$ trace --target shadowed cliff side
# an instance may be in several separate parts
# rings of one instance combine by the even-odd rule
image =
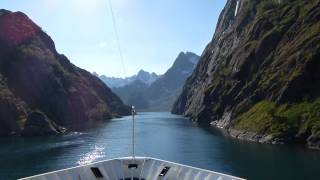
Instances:
[[[98,121],[104,120],[129,114],[129,107],[125,106],[119,98],[100,80],[86,71],[75,66],[63,55],[57,53],[54,43],[48,35],[43,31],[24,14],[20,12],[12,12],[4,10],[0,10],[0,116],[0,135],[18,134],[23,133],[25,127],[28,127],[28,135],[37,135],[63,132],[65,130],[61,126],[73,129],[76,128],[85,127]],[[48,131],[44,130],[40,133],[36,133],[37,125],[40,127],[48,127]]]
[[[172,109],[173,113],[186,115],[199,122],[214,125],[228,130],[231,135],[238,138],[254,141],[273,143],[294,142],[305,144],[313,148],[320,148],[320,76],[318,72],[320,68],[320,1],[316,0],[305,1],[299,0],[288,0],[274,1],[264,0],[260,1],[250,0],[228,0],[226,5],[220,16],[213,39],[206,47],[194,72],[187,81],[180,96]]]

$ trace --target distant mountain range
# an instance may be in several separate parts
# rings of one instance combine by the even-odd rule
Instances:
[[[153,73],[152,74],[142,71],[140,71],[137,75],[127,78],[126,77],[126,82],[131,81],[123,86],[113,87],[112,89],[116,94],[120,96],[123,101],[127,104],[136,106],[138,109],[148,111],[170,111],[175,100],[180,93],[183,85],[186,79],[191,75],[199,60],[199,56],[191,52],[181,52],[173,63],[172,67],[168,69],[166,73],[160,76],[158,76]],[[100,76],[101,80],[103,78]]]
[[[98,75],[98,74],[94,72],[93,74],[96,76],[97,76],[106,84],[110,87],[113,88],[121,87],[129,84],[137,80],[138,80],[148,85],[149,85],[159,78],[159,77],[160,76],[155,73],[154,72],[150,73],[143,70],[140,70],[137,74],[126,78],[108,77],[104,75]]]

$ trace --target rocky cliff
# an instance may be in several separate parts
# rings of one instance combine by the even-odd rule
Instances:
[[[154,111],[170,111],[173,105],[175,100],[179,95],[186,80],[192,73],[196,66],[199,60],[199,56],[197,54],[190,52],[180,52],[174,62],[172,66],[158,79],[153,83],[150,86],[147,90],[145,94],[147,95],[149,103],[149,110]]]
[[[73,65],[65,56],[60,54],[56,51],[54,43],[48,35],[38,26],[24,14],[20,12],[12,12],[5,10],[0,10],[0,135],[18,134],[31,135],[39,135],[63,132],[65,130],[62,126],[69,128],[76,128],[83,127],[98,121],[129,114],[129,108],[123,104],[121,100],[115,95],[111,91],[106,85],[96,77],[93,76],[88,72]]]
[[[295,142],[304,144],[314,148],[320,148],[320,76],[319,72],[320,66],[320,0],[305,1],[301,0],[228,0],[220,16],[214,36],[203,52],[198,65],[194,72],[187,81],[180,96],[172,109],[173,113],[186,115],[201,123],[210,124],[225,129],[234,137],[255,141],[275,143],[286,142]]]

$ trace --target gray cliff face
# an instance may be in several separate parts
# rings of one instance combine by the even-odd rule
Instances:
[[[234,28],[231,23],[234,23],[236,17],[234,15],[236,7],[237,1],[228,1],[219,18],[217,26],[216,31],[211,42],[207,46],[201,56],[199,63],[194,72],[191,76],[187,81],[183,89],[183,91],[176,103],[172,111],[175,113],[184,115],[196,118],[204,109],[204,98],[206,89],[210,86],[214,73],[219,70],[219,66],[224,65],[224,57],[231,53],[239,44],[239,40],[236,34],[232,32]],[[241,11],[241,8],[237,11]]]
[[[209,124],[226,129],[236,137],[258,141],[271,142],[275,139],[281,139],[281,141],[293,141],[301,143],[306,143],[310,146],[319,143],[319,113],[313,112],[319,110],[318,101],[320,94],[320,78],[317,72],[320,67],[319,59],[320,55],[320,0],[305,1],[299,0],[290,1],[286,0],[280,1],[228,0],[220,16],[214,36],[203,52],[198,65],[193,73],[186,83],[172,110],[173,113],[185,115],[201,123]]]
[[[150,86],[145,93],[147,98],[149,102],[148,109],[150,111],[170,111],[173,105],[175,100],[178,96],[182,90],[182,88],[187,78],[191,75],[199,60],[199,56],[194,53],[190,52],[181,52],[175,60],[172,66],[158,79],[153,83]]]

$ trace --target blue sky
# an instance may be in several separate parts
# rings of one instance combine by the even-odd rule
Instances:
[[[142,69],[159,74],[163,74],[172,64],[179,52],[184,51],[189,51],[194,52],[200,55],[206,45],[212,37],[219,15],[227,0],[111,0],[112,3],[124,58],[124,69],[119,56],[115,34],[113,28],[111,15],[107,0],[0,0],[0,8],[16,11],[21,11],[25,13],[45,31],[50,35],[55,42],[58,52],[66,55],[74,64],[91,72],[95,71],[99,74],[104,74],[109,76],[122,77],[132,75]]]

